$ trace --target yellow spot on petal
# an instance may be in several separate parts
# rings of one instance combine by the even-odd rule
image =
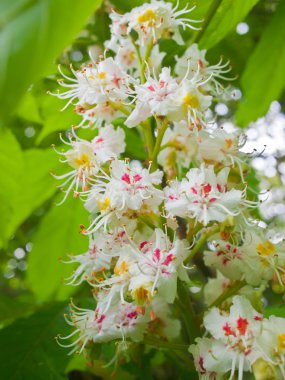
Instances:
[[[226,139],[225,141],[227,149],[230,149],[233,145],[233,140],[231,139]]]
[[[285,333],[281,334],[278,337],[278,349],[282,351],[285,351]]]
[[[146,23],[146,21],[149,25],[150,26],[153,21],[156,21],[156,16],[153,10],[151,9],[149,9],[145,11],[146,12],[138,16],[138,22],[141,23]]]
[[[119,276],[128,272],[128,265],[126,261],[123,261],[119,267],[117,265],[114,269],[114,274],[118,276]]]
[[[106,75],[106,73],[104,72],[99,72],[98,74],[100,79],[105,79]]]
[[[106,197],[101,201],[97,201],[98,207],[100,211],[101,212],[105,212],[108,208],[110,205],[110,198]]]
[[[198,97],[195,95],[193,95],[189,93],[184,97],[183,98],[183,102],[185,106],[193,108],[198,108],[200,104]]]
[[[79,157],[75,158],[75,164],[78,166],[85,166],[90,167],[90,161],[88,155],[85,153],[84,153]]]
[[[131,292],[132,296],[134,299],[137,305],[143,305],[151,299],[151,295],[149,291],[150,290],[148,290],[142,286],[135,289]]]
[[[264,244],[260,243],[256,248],[258,253],[262,256],[268,256],[275,253],[275,246],[268,240],[263,243]]]

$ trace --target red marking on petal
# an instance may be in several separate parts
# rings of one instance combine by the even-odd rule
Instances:
[[[127,316],[129,319],[133,319],[137,317],[138,313],[137,315],[137,311],[134,311],[129,313],[128,312]]]
[[[236,334],[228,324],[227,322],[223,327],[223,331],[224,331],[226,336],[231,336],[229,335],[236,336]]]
[[[241,317],[239,317],[239,319],[237,321],[237,328],[241,335],[245,335],[245,334],[247,330],[248,323],[247,319],[245,319]]]
[[[155,90],[155,89],[152,85],[147,87],[150,91],[154,92]]]
[[[160,259],[161,254],[160,256],[161,253],[161,250],[158,248],[157,247],[154,251],[154,255],[159,262]]]
[[[130,176],[126,173],[121,177],[121,181],[122,180],[129,184],[131,183],[130,178]]]
[[[173,254],[169,254],[166,258],[162,264],[166,266],[168,266],[173,260],[174,256]]]
[[[142,178],[143,177],[138,174],[137,174],[133,176],[133,180],[136,182],[140,181]]]
[[[203,190],[205,195],[207,195],[211,192],[212,188],[213,187],[209,184],[205,184],[207,185],[204,185]]]

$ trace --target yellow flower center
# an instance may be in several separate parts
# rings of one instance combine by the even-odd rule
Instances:
[[[104,72],[99,72],[98,75],[101,80],[105,79],[106,75],[106,73]]]
[[[156,21],[156,16],[153,10],[149,9],[145,11],[146,12],[138,16],[138,22],[141,23],[145,23],[147,22],[149,26],[153,23],[152,22]]]
[[[75,159],[75,164],[80,167],[81,166],[86,166],[90,168],[91,165],[90,164],[89,158],[87,154],[85,153],[83,153],[80,157],[76,158]]]
[[[275,248],[273,244],[268,240],[264,242],[266,243],[260,243],[256,248],[258,253],[262,256],[268,256],[275,253]]]
[[[278,349],[282,351],[285,351],[285,333],[281,334],[278,337]]]
[[[226,148],[229,149],[233,146],[233,140],[231,139],[227,139],[225,140],[226,146]]]
[[[151,295],[149,291],[145,288],[141,286],[141,287],[138,288],[132,291],[132,296],[134,299],[136,304],[140,306],[144,305],[147,301],[150,301],[151,297]]]
[[[108,208],[110,205],[110,198],[107,197],[105,198],[101,201],[97,201],[98,207],[100,211],[101,212],[105,212]]]
[[[185,106],[193,108],[198,108],[200,104],[197,96],[189,93],[184,97],[183,98],[183,102]]]
[[[119,276],[123,274],[127,273],[128,269],[128,265],[126,261],[123,261],[119,267],[116,266],[114,269],[114,274],[117,276]]]

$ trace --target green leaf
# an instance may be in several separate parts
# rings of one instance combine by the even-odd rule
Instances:
[[[72,106],[69,107],[63,111],[61,110],[65,104],[62,100],[50,95],[44,94],[43,99],[41,99],[40,108],[41,113],[43,118],[43,127],[40,133],[37,138],[36,143],[39,144],[50,134],[56,132],[69,130],[73,126],[77,125],[82,121],[82,117],[75,113]]]
[[[9,225],[12,221],[14,214],[18,211],[15,202],[19,189],[19,177],[21,176],[23,169],[23,162],[21,149],[14,135],[8,129],[2,129],[0,132],[0,174],[1,172],[0,181],[0,223],[0,246],[4,243],[9,236]]]
[[[34,306],[31,300],[23,300],[19,297],[13,297],[1,293],[0,298],[0,324],[1,324],[9,322],[14,320],[20,317],[22,317],[34,310]]]
[[[63,263],[58,259],[62,258],[64,262],[68,260],[67,254],[76,253],[82,253],[87,250],[88,242],[88,237],[83,237],[80,233],[80,224],[88,224],[87,216],[88,214],[80,200],[70,197],[60,206],[54,205],[44,217],[37,231],[33,241],[33,248],[29,255],[28,263],[27,278],[28,284],[39,300],[45,300],[55,299],[60,300],[65,299],[71,295],[76,289],[76,287],[63,284],[64,278],[70,276],[74,268],[73,265]],[[61,194],[57,200],[58,202],[62,199],[63,195]]]
[[[260,0],[223,0],[213,17],[203,35],[199,43],[200,47],[208,49],[216,44],[224,38],[233,30],[238,23],[242,21],[253,7]],[[198,4],[197,8],[200,6]]]
[[[284,44],[285,36],[285,2],[281,1],[276,11],[269,24],[265,30],[256,48],[248,60],[247,66],[241,78],[241,83],[244,96],[236,115],[237,123],[243,126],[250,122],[266,114],[272,101],[279,98],[285,86],[284,68],[285,66],[285,48]]]
[[[6,0],[2,0],[0,9],[1,11],[0,22],[0,44],[1,52],[0,75],[0,95],[1,99],[0,114],[1,119],[6,118],[8,114],[14,110],[22,96],[30,84],[48,73],[52,67],[53,61],[80,31],[93,11],[100,5],[101,0],[86,0],[82,2],[74,0],[18,0],[14,1]]]
[[[63,319],[64,307],[63,303],[62,304],[49,305],[27,318],[18,320],[0,331],[0,337],[1,343],[4,349],[1,352],[1,376],[3,379],[16,380],[62,380],[67,378],[63,374],[69,360],[67,353],[56,344],[54,338],[59,332],[64,336],[67,332],[67,325]]]
[[[283,305],[279,305],[281,306],[271,306],[265,309],[264,314],[264,316],[268,318],[269,317],[272,315],[276,316],[277,317],[285,318],[285,306]]]
[[[58,164],[58,155],[51,149],[46,150],[34,149],[23,151],[22,158],[23,156],[23,169],[18,178],[18,183],[17,192],[14,198],[14,205],[16,210],[8,226],[9,235],[11,235],[22,222],[38,207],[55,193],[56,189],[56,182],[53,178],[50,173]]]

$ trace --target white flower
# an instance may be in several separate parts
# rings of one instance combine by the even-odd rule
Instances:
[[[221,94],[223,90],[223,86],[219,82],[219,80],[233,80],[225,76],[231,69],[228,62],[224,63],[222,59],[215,65],[210,65],[205,56],[207,51],[204,49],[200,51],[197,44],[192,44],[185,52],[182,57],[176,57],[176,61],[175,72],[178,76],[179,79],[183,78],[188,70],[188,76],[190,80],[197,72],[199,69],[199,76],[201,80],[206,80],[204,79],[210,78],[210,80],[202,86],[204,92],[211,91],[217,95]]]
[[[170,69],[165,67],[164,67],[161,72],[158,79],[153,71],[153,77],[148,73],[146,84],[139,84],[135,86],[136,98],[136,107],[127,119],[125,123],[128,127],[133,127],[137,125],[142,121],[153,115],[162,116],[167,116],[172,108],[174,103],[176,90],[177,90],[179,86],[176,80],[171,77]]]
[[[255,311],[252,307],[250,303],[246,298],[239,296],[235,296],[231,307],[229,313],[225,312],[221,312],[218,308],[212,308],[204,318],[204,327],[210,332],[214,339],[223,344],[223,348],[220,355],[215,357],[215,359],[218,363],[223,357],[222,352],[227,353],[227,357],[231,360],[231,373],[230,378],[232,380],[236,369],[238,369],[238,380],[243,380],[243,371],[250,371],[253,363],[259,358],[263,356],[262,352],[260,350],[256,340],[259,335],[262,331],[262,315]]]
[[[188,168],[192,160],[197,156],[199,144],[198,141],[197,136],[188,126],[188,124],[186,121],[176,122],[175,121],[173,129],[168,128],[165,133],[162,142],[162,147],[166,147],[161,150],[158,156],[158,161],[164,168],[169,169],[173,168],[173,164],[176,163],[180,165],[184,168]]]
[[[61,85],[69,89],[65,92],[56,94],[60,99],[70,99],[64,108],[75,101],[75,105],[79,105],[85,109],[87,104],[88,108],[92,108],[89,106],[105,103],[109,100],[116,102],[121,102],[129,96],[128,76],[115,62],[113,58],[109,57],[83,68],[79,71],[72,70],[75,78],[68,77],[63,73],[61,72],[62,76],[72,83],[67,83],[60,81]]]
[[[177,283],[177,278],[179,274],[179,266],[181,271],[183,270],[181,265],[183,260],[185,257],[185,246],[183,241],[179,240],[175,240],[173,244],[172,244],[162,230],[156,228],[153,238],[149,241],[145,241],[140,244],[140,249],[137,253],[137,266],[132,267],[130,284],[129,289],[133,295],[134,299],[139,303],[144,302],[154,297],[156,293],[168,303],[173,303],[176,295]]]
[[[231,281],[227,278],[222,275],[221,272],[217,271],[217,274],[215,278],[209,278],[206,284],[203,289],[204,296],[205,302],[207,305],[211,305],[221,294],[231,286]]]
[[[148,332],[151,334],[155,333],[159,333],[162,337],[170,340],[178,337],[181,329],[181,324],[179,320],[175,319],[174,315],[171,315],[169,306],[164,299],[157,295],[153,300],[150,306],[151,310],[150,315],[151,321],[148,327]]]
[[[155,210],[163,200],[163,192],[154,186],[161,184],[162,173],[158,170],[150,174],[150,169],[145,169],[135,165],[131,166],[124,161],[114,160],[110,166],[110,176],[106,175],[101,179],[97,179],[90,192],[85,206],[88,211],[92,213],[100,212],[99,216],[94,219],[89,229],[89,232],[96,230],[103,225],[106,227],[107,222],[114,218],[118,221],[125,216],[127,216],[129,211],[139,211],[143,208],[144,212],[149,212]]]
[[[228,354],[224,349],[223,344],[212,339],[208,338],[196,338],[196,344],[191,345],[189,348],[190,353],[194,356],[194,363],[197,371],[199,375],[199,379],[204,380],[221,380],[225,377],[223,375],[230,370],[230,359]]]
[[[84,280],[91,281],[96,278],[98,272],[109,270],[111,266],[111,261],[113,257],[119,256],[121,250],[129,241],[124,230],[120,229],[113,232],[96,231],[90,238],[88,252],[83,254],[70,256],[70,260],[66,263],[77,263],[79,265],[71,276],[67,278],[68,284],[74,285],[78,285],[84,281]]]
[[[212,244],[214,251],[204,251],[204,260],[206,265],[213,266],[227,277],[233,280],[238,280],[245,279],[250,285],[259,285],[264,277],[263,269],[258,255],[256,251],[256,243],[253,234],[247,234],[244,243],[240,245],[221,240],[213,241]]]
[[[57,179],[63,179],[64,181],[61,186],[63,189],[66,185],[68,190],[65,190],[65,195],[61,203],[63,203],[70,192],[74,188],[74,197],[78,196],[80,193],[80,188],[82,188],[82,191],[86,191],[93,180],[95,175],[97,174],[100,168],[100,162],[96,156],[92,144],[88,141],[78,138],[75,134],[73,130],[72,133],[69,137],[69,141],[61,140],[66,144],[72,148],[66,151],[67,152],[61,151],[63,152],[55,151],[65,158],[60,162],[67,163],[72,167],[71,171],[62,175],[53,175]]]
[[[120,154],[124,152],[125,148],[125,134],[122,128],[115,129],[111,124],[99,129],[98,137],[97,135],[91,142],[91,144],[98,159],[101,163],[104,163],[110,160],[110,159],[118,157]]]
[[[82,116],[82,121],[78,126],[87,127],[92,127],[93,125],[96,127],[101,127],[104,122],[109,123],[120,117],[124,116],[123,112],[117,109],[107,100],[106,102],[96,104],[95,106],[83,105],[79,105],[81,104],[76,105],[75,111]]]
[[[265,360],[274,365],[278,366],[282,374],[283,378],[285,378],[285,318],[281,318],[274,316],[270,316],[268,320],[264,320],[262,332],[260,336],[258,336],[257,340],[265,357]]]
[[[206,162],[217,163],[222,163],[225,165],[233,165],[237,164],[242,180],[244,181],[242,164],[243,165],[245,160],[241,158],[242,154],[240,150],[246,142],[245,136],[237,133],[239,132],[228,133],[223,129],[219,128],[211,132],[212,133],[205,132],[201,134],[201,140],[199,146],[199,153],[200,159]]]
[[[106,303],[104,313],[106,313],[116,297],[120,297],[122,303],[124,302],[126,294],[129,294],[138,306],[145,306],[151,303],[154,298],[157,295],[167,303],[173,303],[176,296],[177,284],[177,280],[178,276],[183,274],[182,262],[186,253],[184,242],[180,240],[176,240],[172,244],[166,235],[160,229],[156,229],[151,239],[143,241],[138,245],[130,241],[119,252],[119,257],[114,268],[113,275],[103,281],[95,282],[93,287],[107,289],[109,286],[109,290],[105,297]]]
[[[128,33],[130,33],[132,29],[138,32],[140,44],[143,46],[151,41],[155,42],[161,38],[172,38],[179,44],[184,44],[178,28],[182,26],[184,30],[187,26],[192,29],[198,29],[193,24],[201,21],[188,19],[190,17],[180,17],[192,11],[195,7],[188,9],[187,5],[183,10],[178,10],[178,3],[173,9],[173,4],[160,1],[153,0],[149,3],[146,3],[139,7],[133,8],[128,17]]]
[[[122,39],[114,40],[114,38],[105,43],[106,48],[113,50],[116,54],[115,61],[121,68],[127,72],[132,73],[133,77],[139,76],[139,62],[136,50],[134,44],[128,39]],[[148,60],[148,66],[156,70],[160,67],[163,59],[166,54],[165,52],[159,52],[159,45],[156,45],[152,48],[150,56]],[[146,51],[146,47],[141,47],[141,55],[145,57]]]
[[[212,102],[212,96],[203,94],[203,93],[199,88],[209,80],[207,79],[201,82],[196,74],[191,80],[185,78],[181,81],[179,86],[175,94],[175,102],[170,110],[168,114],[169,119],[173,121],[180,121],[186,119],[190,125],[195,126],[199,131],[203,126],[207,126],[207,122],[205,114],[209,108]]]
[[[101,304],[104,303],[104,292],[103,292],[97,304],[96,310],[82,309],[72,305],[70,320],[66,320],[71,326],[75,326],[76,329],[73,333],[66,337],[58,337],[61,341],[79,333],[79,337],[72,343],[67,345],[60,343],[59,344],[64,347],[75,347],[70,353],[71,354],[79,349],[79,353],[81,353],[88,342],[98,343],[105,342],[116,339],[124,339],[129,338],[137,342],[142,340],[147,321],[146,317],[136,311],[136,305],[130,303],[126,303],[115,302],[111,307],[106,314],[102,313],[101,308]]]
[[[227,190],[227,179],[229,172],[229,168],[224,168],[216,176],[212,166],[206,168],[202,165],[201,168],[190,169],[186,175],[187,179],[183,179],[181,182],[175,181],[168,187],[165,188],[165,195],[166,197],[165,206],[170,216],[176,216],[194,218],[206,226],[211,221],[223,222],[229,215],[238,215],[242,204],[247,201],[243,201],[243,192],[235,189]]]

